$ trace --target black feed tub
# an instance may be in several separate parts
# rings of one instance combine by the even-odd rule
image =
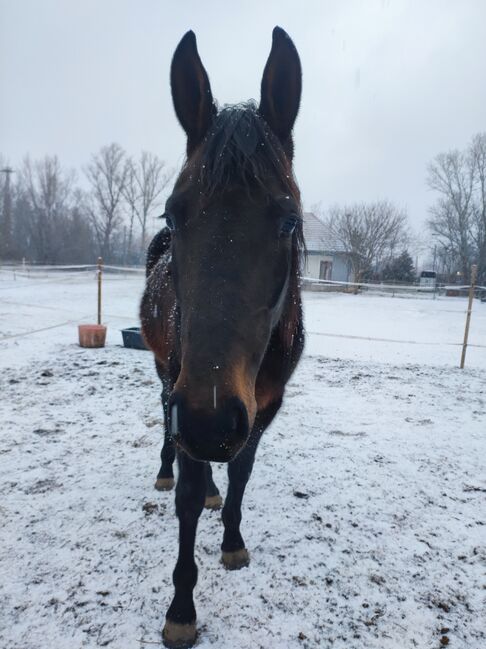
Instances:
[[[122,335],[124,347],[129,348],[144,350],[148,350],[148,347],[146,346],[141,333],[140,327],[132,327],[121,330]]]

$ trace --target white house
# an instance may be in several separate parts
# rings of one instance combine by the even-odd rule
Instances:
[[[307,249],[307,258],[304,271],[304,277],[316,279],[322,279],[346,282],[352,280],[352,276],[348,256],[343,245],[333,237],[325,224],[311,212],[305,212],[303,221],[304,237]]]

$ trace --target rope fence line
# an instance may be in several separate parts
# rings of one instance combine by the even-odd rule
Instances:
[[[77,319],[72,319],[59,323],[40,328],[18,333],[4,335],[0,333],[0,343],[7,340],[12,340],[48,330],[67,326],[72,324],[75,325],[92,317],[89,315],[80,315],[75,318]],[[57,309],[54,307],[50,307],[42,305],[38,305],[18,303],[8,302],[9,304],[21,306],[25,306],[42,309],[47,309],[55,311],[69,311],[66,309]],[[136,320],[136,316],[131,316],[112,314],[105,314],[106,318],[110,319],[130,321]]]
[[[431,346],[444,346],[461,347],[464,343],[446,341],[442,342],[432,341],[424,341],[404,339],[399,339],[357,335],[349,334],[341,334],[329,332],[319,332],[306,330],[306,334],[314,336],[320,336],[334,338],[354,340],[361,340],[371,342],[380,342],[398,344],[405,344]],[[44,331],[77,323],[90,317],[89,315],[79,315],[76,320],[69,320],[43,328],[30,330],[16,334],[0,335],[0,342],[17,338]],[[38,305],[29,303],[5,301],[5,303],[15,306],[22,306],[46,310],[72,312],[71,310],[44,305]],[[107,313],[105,315],[107,319],[123,320],[130,321],[135,320],[137,316]],[[468,347],[486,349],[486,345],[472,343],[468,343]]]
[[[31,335],[37,333],[53,329],[58,328],[72,324],[76,324],[79,320],[69,320],[64,322],[56,324],[37,329],[19,333],[15,334],[2,335],[0,338],[0,343],[6,340],[10,340],[19,338]],[[90,316],[85,316],[81,319],[85,319]]]
[[[56,285],[72,285],[74,286],[83,282],[83,277],[76,273],[76,276],[60,276],[56,278],[51,277],[47,279],[35,278],[35,284],[28,281],[19,282],[14,285],[10,283],[2,286],[2,282],[0,279],[0,291],[8,291],[19,290],[35,286]],[[104,280],[110,283],[133,282],[139,280],[138,276],[105,276]],[[96,276],[94,275],[92,280],[96,280]]]
[[[59,274],[53,273],[43,276],[39,276],[40,269],[31,274],[20,273],[16,271],[7,270],[0,268],[0,273],[8,273],[14,276],[10,279],[16,280],[18,278],[30,280],[34,280],[42,285],[60,283],[66,283],[85,278],[89,272],[93,272],[93,278],[96,279],[98,270],[96,266],[86,266],[84,270],[76,271],[72,270],[64,274]],[[127,273],[118,272],[124,267],[109,266],[108,269],[115,269],[115,272],[104,279],[108,281],[120,281],[123,279],[138,279],[141,275],[145,276],[145,270],[136,268],[128,269]],[[23,282],[16,285],[15,288],[19,289],[32,286],[29,282]],[[12,290],[12,285],[2,286],[0,281],[0,290]]]
[[[313,335],[336,338],[342,338],[346,339],[370,341],[403,344],[407,344],[431,346],[457,346],[462,347],[463,343],[428,341],[421,341],[401,339],[397,339],[365,336],[346,334],[339,334],[327,332],[315,332],[306,330],[306,334]],[[486,349],[486,345],[478,344],[468,344],[468,347],[482,348]]]
[[[319,332],[306,330],[306,334],[310,335],[353,340],[359,340],[371,342],[380,342],[398,344],[405,344],[429,346],[443,346],[462,347],[463,343],[450,342],[422,341],[403,339],[384,338],[380,337],[354,335],[350,334],[340,334],[329,332]],[[57,324],[16,334],[0,335],[0,342],[14,339],[45,331],[52,329],[79,323],[79,321],[85,320],[91,316],[85,315],[83,316],[78,316],[76,320],[68,320]],[[135,318],[132,316],[113,314],[106,314],[106,318],[131,321]],[[470,343],[468,343],[468,347],[486,349],[486,345]],[[55,310],[55,307],[45,307],[38,305],[27,305],[36,308],[47,308]],[[20,302],[18,306],[24,306]]]
[[[51,311],[58,312],[64,312],[68,313],[73,314],[73,309],[69,309],[64,307],[53,306],[42,304],[38,304],[26,302],[21,302],[9,300],[2,299],[0,303],[7,305],[25,307]],[[117,319],[126,320],[132,320],[138,317],[138,314],[130,316],[111,313],[107,313],[106,317]],[[89,316],[83,316],[79,314],[80,319]]]
[[[28,265],[8,266],[0,268],[0,272],[7,273],[14,273],[20,276],[24,273],[31,273],[54,271],[73,271],[78,268],[80,272],[85,272],[91,270],[96,271],[98,267],[97,264],[78,264],[76,265]],[[145,267],[129,266],[103,265],[104,270],[111,270],[123,272],[131,272],[145,274]]]
[[[403,284],[368,283],[364,282],[358,282],[340,281],[319,279],[310,277],[303,277],[302,280],[309,283],[333,286],[337,286],[363,288],[381,289],[390,291],[397,290],[409,291],[416,292],[433,293],[439,290],[466,290],[470,288],[470,284],[464,285],[439,285],[435,287]],[[486,286],[475,285],[475,289],[486,290]]]

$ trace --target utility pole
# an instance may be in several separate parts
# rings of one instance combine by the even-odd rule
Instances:
[[[10,190],[10,175],[15,171],[11,168],[7,166],[0,170],[0,173],[5,173],[5,182],[3,202],[3,216],[2,221],[0,224],[0,256],[7,260],[12,254],[12,213],[11,206],[12,206]]]

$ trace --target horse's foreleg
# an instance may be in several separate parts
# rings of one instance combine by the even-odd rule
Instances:
[[[228,569],[232,570],[244,567],[249,564],[250,558],[240,531],[241,516],[241,508],[244,492],[248,481],[251,475],[258,443],[265,428],[269,425],[279,408],[281,400],[268,408],[257,416],[249,441],[245,448],[239,453],[237,457],[228,464],[228,475],[229,481],[227,494],[222,513],[222,517],[224,525],[224,532],[222,546],[222,563]]]
[[[211,466],[208,461],[206,464],[206,496],[204,505],[206,509],[219,510],[222,506],[223,500],[218,489],[213,480],[212,474],[212,470]]]
[[[228,466],[228,476],[229,480],[228,489],[222,513],[222,517],[224,525],[224,532],[222,546],[222,563],[228,569],[237,569],[249,565],[249,555],[240,532],[241,514],[241,506],[245,488],[252,471],[257,444],[255,443],[250,446],[246,446],[240,453]]]
[[[161,460],[161,466],[154,486],[157,490],[162,491],[171,490],[175,485],[173,470],[173,465],[175,458],[175,449],[174,444],[166,426],[165,425],[164,436],[164,441],[160,456]]]
[[[169,391],[163,389],[161,397],[164,416],[164,441],[160,456],[161,460],[161,466],[154,486],[157,490],[162,491],[171,490],[175,485],[173,470],[173,465],[175,458],[175,447],[167,426],[167,402]]]
[[[204,505],[206,486],[205,464],[201,462],[195,462],[183,453],[178,454],[179,474],[176,490],[176,513],[179,520],[179,553],[173,576],[173,581],[175,588],[175,594],[166,616],[166,621],[163,632],[164,643],[167,647],[176,648],[190,647],[196,640],[196,613],[193,600],[193,590],[197,581],[197,568],[194,558],[194,549],[197,525],[198,520]]]

